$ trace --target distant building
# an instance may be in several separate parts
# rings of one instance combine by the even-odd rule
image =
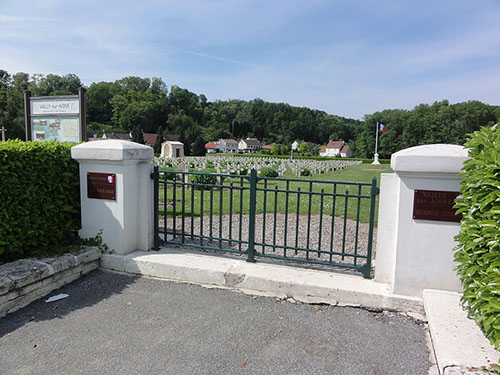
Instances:
[[[180,136],[176,134],[165,134],[164,137],[165,141],[178,141],[180,140]]]
[[[340,152],[340,156],[344,158],[351,158],[352,156],[352,152],[350,146],[348,144],[344,144],[344,145]]]
[[[184,144],[180,142],[176,141],[166,141],[162,143],[161,148],[161,157],[169,158],[173,158],[184,157]]]
[[[205,148],[207,153],[217,153],[219,149],[219,143],[217,142],[209,142],[205,144]]]
[[[238,145],[238,151],[242,153],[255,153],[261,150],[262,146],[260,142],[255,138],[247,138],[241,140]]]
[[[320,156],[337,157],[339,156],[347,158],[352,157],[352,152],[349,145],[342,141],[329,141],[328,145],[320,147]]]
[[[268,150],[270,151],[272,149],[272,145],[262,145],[262,149],[264,150]]]
[[[159,135],[155,133],[143,133],[143,138],[146,146],[147,145],[153,147],[155,144]]]
[[[103,133],[102,139],[117,140],[131,141],[132,139],[131,135],[126,133]]]
[[[238,153],[238,141],[231,139],[220,139],[218,142],[219,146],[218,147],[219,151],[223,153]]]

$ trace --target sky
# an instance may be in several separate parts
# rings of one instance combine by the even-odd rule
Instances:
[[[500,106],[500,0],[376,0],[138,0],[134,1],[118,0],[0,0],[0,68],[12,73],[77,74],[85,85],[100,81],[113,81],[126,76],[161,77],[169,86],[176,85],[206,96],[210,101],[232,99],[250,100],[256,98],[322,110],[332,114],[361,119],[366,114],[389,108],[410,109],[419,104],[448,99],[451,103],[476,100]]]

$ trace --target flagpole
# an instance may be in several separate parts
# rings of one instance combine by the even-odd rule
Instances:
[[[372,165],[379,165],[380,163],[378,159],[378,141],[379,125],[379,121],[377,121],[376,124],[376,136],[375,149],[374,160],[372,163]]]

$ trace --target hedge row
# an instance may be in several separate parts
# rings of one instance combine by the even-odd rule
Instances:
[[[484,331],[496,349],[500,348],[500,128],[485,128],[473,133],[466,145],[470,149],[469,154],[471,158],[465,164],[461,189],[461,197],[457,198],[456,206],[463,215],[460,232],[456,239],[459,243],[456,249],[455,259],[459,264],[456,268],[464,288],[462,302],[468,306],[469,314]]]
[[[55,142],[24,142],[16,140],[14,141],[0,142],[0,261],[5,262],[24,257],[34,256],[46,249],[72,244],[77,238],[80,227],[80,200],[78,163],[71,158],[70,151],[72,145]]]
[[[361,161],[368,164],[373,162],[373,159],[355,158],[330,157],[311,156],[294,156],[294,159],[317,160],[323,161],[324,160],[338,160]],[[284,155],[255,154],[229,154],[220,153],[216,154],[210,154],[210,156],[218,156],[222,157],[226,156],[247,157],[274,158],[281,159],[290,159],[290,156]],[[390,164],[390,159],[379,159],[380,164]]]

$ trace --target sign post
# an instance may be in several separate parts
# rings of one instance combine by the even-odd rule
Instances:
[[[36,97],[31,97],[30,91],[24,90],[26,141],[44,141],[55,140],[63,142],[79,142],[86,141],[86,117],[85,89],[79,88],[79,95]]]

